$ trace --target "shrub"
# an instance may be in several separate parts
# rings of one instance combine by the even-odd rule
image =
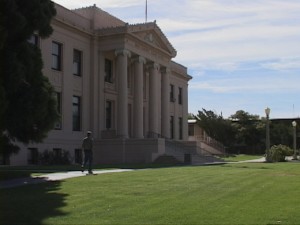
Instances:
[[[39,155],[39,160],[40,164],[45,165],[67,165],[71,163],[70,156],[68,151],[64,150],[61,151],[60,154],[55,153],[54,151],[49,151],[47,150],[45,151]]]
[[[293,154],[293,150],[289,147],[285,145],[281,145],[275,145],[271,147],[270,152],[272,162],[284,162],[287,155],[288,156],[289,156]]]

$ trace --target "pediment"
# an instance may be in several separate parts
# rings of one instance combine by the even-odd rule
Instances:
[[[137,37],[141,40],[155,47],[163,50],[169,53],[172,57],[176,57],[176,51],[163,33],[160,29],[156,24],[157,23],[144,23],[146,24],[129,25],[129,32]]]
[[[177,52],[164,34],[161,30],[156,24],[156,22],[152,22],[150,23],[136,24],[130,25],[132,24],[126,24],[123,26],[111,27],[99,29],[97,31],[98,35],[103,36],[107,36],[117,34],[130,34],[134,36],[147,44],[151,45],[154,47],[162,50],[168,54],[173,58],[176,56]]]

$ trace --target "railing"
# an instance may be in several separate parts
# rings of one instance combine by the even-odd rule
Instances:
[[[210,137],[202,136],[196,136],[196,140],[199,141],[203,142],[208,145],[214,148],[223,153],[225,153],[225,148],[223,144],[221,142],[217,141],[214,139]]]

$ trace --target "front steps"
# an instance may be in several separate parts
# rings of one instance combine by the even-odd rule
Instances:
[[[190,141],[183,141],[165,140],[165,155],[173,156],[175,158],[180,162],[185,164],[194,165],[216,164],[224,162],[223,160],[212,155],[204,154],[206,155],[202,154],[203,150],[198,147],[196,142]]]

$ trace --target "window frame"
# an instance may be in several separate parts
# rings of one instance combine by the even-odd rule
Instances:
[[[75,131],[81,131],[81,101],[81,97],[79,96],[73,95],[72,98],[72,130]],[[73,100],[77,99],[78,101],[76,102]],[[76,114],[74,113],[77,112]]]
[[[83,54],[82,51],[81,51],[77,49],[73,49],[73,75],[81,77],[82,75],[82,62],[83,56],[82,58]]]
[[[175,102],[175,98],[174,95],[175,93],[174,92],[175,88],[174,90],[175,86],[172,84],[170,84],[170,102]]]
[[[178,87],[178,104],[182,105],[183,102],[182,101],[183,88],[182,87]]]
[[[62,57],[63,45],[61,43],[54,41],[52,41],[52,63],[51,68],[54,70],[58,71],[62,71]],[[57,51],[58,52],[54,51],[54,47],[57,46]]]
[[[105,58],[104,67],[105,74],[104,79],[105,82],[110,83],[112,84],[113,82],[113,61],[107,58]]]

